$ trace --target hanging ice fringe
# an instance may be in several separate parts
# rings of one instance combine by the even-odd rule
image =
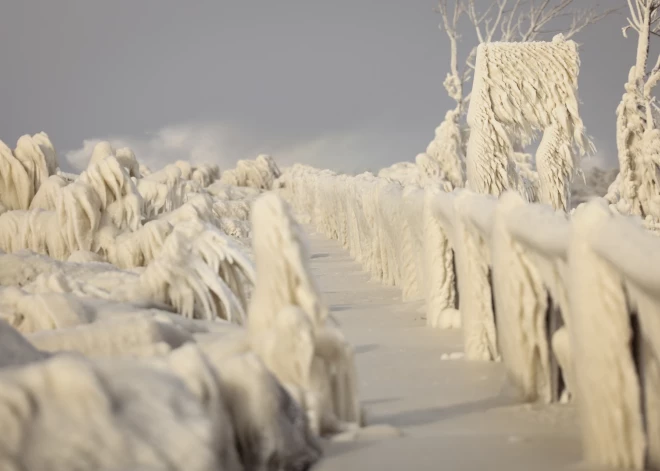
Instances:
[[[520,146],[530,143],[537,132],[544,132],[536,157],[540,201],[566,211],[570,204],[570,183],[578,163],[577,159],[592,148],[578,111],[577,86],[579,63],[576,42],[564,40],[563,35],[558,35],[550,42],[510,43],[484,43],[478,47],[473,88],[467,119],[470,129],[466,160],[468,187],[478,192],[499,195],[506,190],[517,190],[529,199],[528,185],[516,168],[514,153],[519,151]]]

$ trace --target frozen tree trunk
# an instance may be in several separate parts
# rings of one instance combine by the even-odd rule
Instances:
[[[628,24],[623,31],[625,37],[631,28],[638,33],[636,61],[629,74],[622,100],[617,110],[617,143],[620,172],[616,184],[612,186],[608,194],[608,200],[616,203],[618,211],[652,218],[656,220],[660,219],[660,185],[658,181],[658,173],[660,169],[660,159],[658,159],[659,137],[654,115],[658,113],[653,90],[660,79],[660,57],[651,71],[647,73],[650,38],[651,34],[658,34],[658,13],[660,6],[659,0],[636,0],[628,2],[630,13]]]
[[[617,144],[620,173],[619,178],[618,191],[623,200],[618,205],[619,210],[626,213],[641,215],[642,209],[638,194],[637,167],[640,163],[637,157],[642,151],[640,143],[644,130],[643,116],[638,109],[643,106],[635,92],[636,84],[635,67],[630,70],[630,76],[621,102],[617,109]]]

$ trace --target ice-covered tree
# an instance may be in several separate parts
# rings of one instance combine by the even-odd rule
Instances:
[[[658,168],[660,164],[660,135],[656,124],[658,107],[655,102],[654,90],[660,79],[660,55],[651,70],[648,69],[650,38],[660,32],[660,0],[628,0],[629,14],[627,26],[622,29],[625,37],[631,29],[638,34],[637,52],[635,65],[631,68],[623,97],[617,111],[617,142],[620,174],[608,193],[608,199],[616,203],[619,211],[656,219],[660,219],[660,184],[658,180]]]
[[[459,33],[459,26],[465,17],[472,28],[465,26],[465,30],[474,29],[474,36],[467,41],[478,44],[492,42],[527,42],[543,40],[562,32],[567,41],[588,26],[597,22],[615,10],[602,10],[591,1],[586,9],[582,2],[573,0],[492,0],[487,1],[467,0],[439,0],[436,10],[442,17],[440,28],[446,32],[450,43],[450,71],[443,83],[450,97],[456,101],[458,109],[462,111],[470,98],[470,94],[465,95],[466,86],[472,78],[475,64],[477,46],[473,44],[464,59],[460,58],[459,42],[465,36]]]
[[[528,42],[546,39],[560,32],[569,40],[586,27],[595,23],[613,11],[601,9],[590,2],[586,9],[581,2],[573,0],[492,0],[486,1],[466,0],[439,0],[436,10],[442,17],[440,28],[446,32],[450,47],[450,69],[443,84],[449,95],[456,103],[456,107],[447,113],[443,122],[436,130],[436,136],[425,152],[440,163],[453,186],[462,186],[463,180],[462,161],[465,150],[465,133],[461,121],[471,94],[465,92],[473,76],[478,44],[493,42]],[[470,50],[464,56],[459,44],[466,34]]]
[[[467,117],[471,130],[466,159],[467,175],[470,188],[480,193],[499,195],[506,190],[516,190],[529,200],[536,200],[535,185],[516,167],[524,161],[516,157],[522,146],[529,144],[537,132],[544,132],[536,157],[538,180],[538,200],[564,211],[569,207],[570,185],[574,170],[576,155],[585,153],[591,146],[578,112],[577,85],[579,62],[576,42],[565,40],[562,35],[557,35],[552,42],[502,43],[483,43],[478,48],[472,97]]]

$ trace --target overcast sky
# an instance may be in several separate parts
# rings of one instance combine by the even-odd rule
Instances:
[[[346,172],[374,169],[412,158],[425,148],[451,104],[442,85],[449,66],[447,37],[437,28],[441,17],[433,12],[434,0],[0,0],[0,139],[13,146],[20,134],[47,131],[61,155],[82,148],[85,140],[107,138],[131,145],[150,163],[182,158],[213,159],[224,165],[259,152],[269,152],[283,162],[301,161]],[[582,63],[580,81],[581,113],[604,161],[615,165],[615,113],[629,69],[634,60],[635,39],[623,39],[624,15],[612,16],[578,36]],[[88,154],[88,148],[69,154],[78,165]],[[608,0],[604,5],[620,5],[622,0]],[[592,0],[577,0],[580,5],[590,5]],[[472,37],[470,29],[465,31],[466,40]]]

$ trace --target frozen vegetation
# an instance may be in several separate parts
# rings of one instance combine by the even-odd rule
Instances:
[[[0,420],[6,432],[0,440],[0,468],[36,470],[144,469],[211,470],[307,469],[321,457],[320,437],[360,433],[361,417],[352,349],[338,329],[329,323],[328,311],[308,267],[306,242],[286,203],[270,190],[281,173],[273,159],[265,154],[223,172],[211,165],[193,166],[183,160],[154,171],[140,165],[130,149],[114,149],[105,141],[95,147],[86,170],[77,176],[58,171],[57,155],[47,135],[21,136],[14,151],[0,142],[3,185],[0,194]]]

